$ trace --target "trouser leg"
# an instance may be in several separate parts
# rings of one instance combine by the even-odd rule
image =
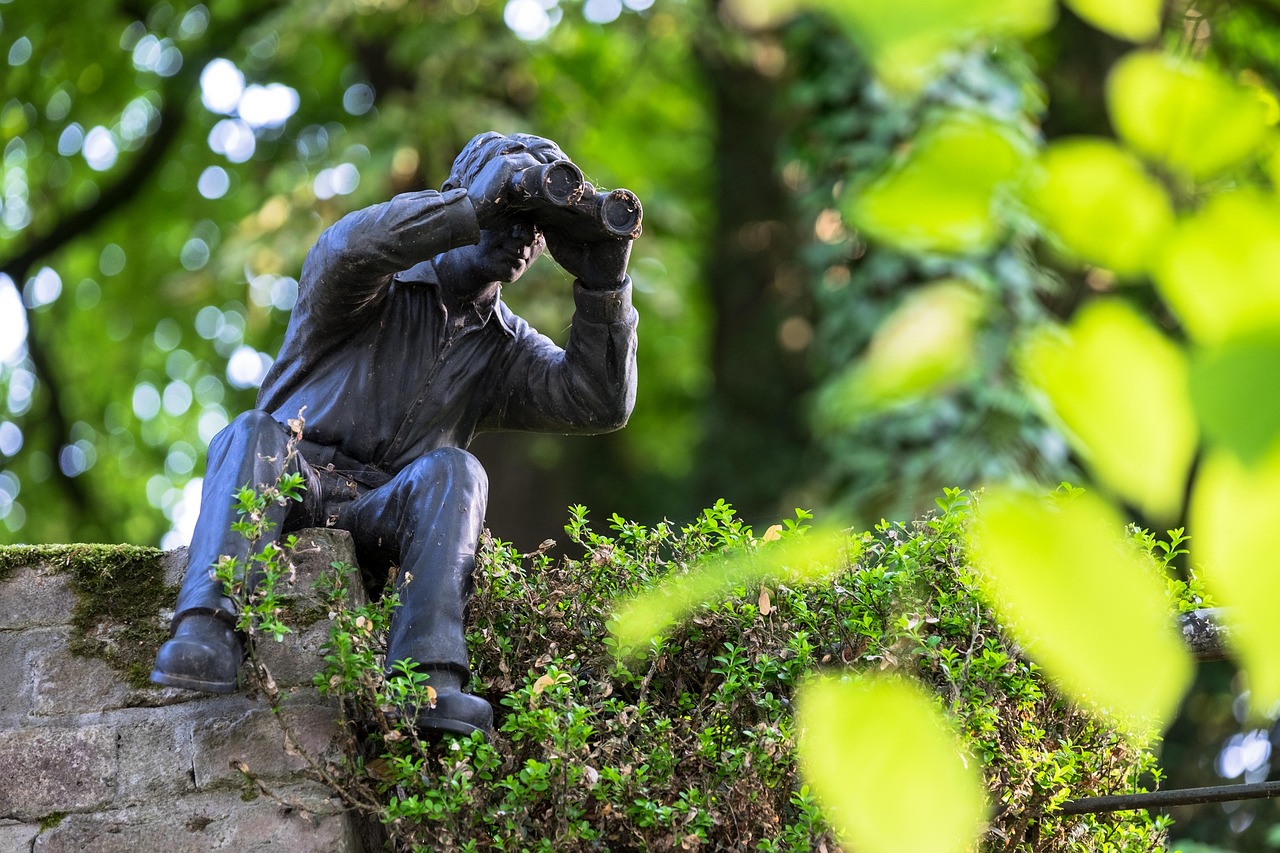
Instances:
[[[465,608],[472,591],[476,548],[482,530],[488,484],[484,470],[474,456],[457,448],[441,448],[407,466],[385,485],[359,496],[344,508],[337,526],[350,530],[360,551],[400,563],[396,588],[402,606],[393,615],[388,644],[387,665],[406,658],[426,668],[456,670],[464,676],[469,672],[464,623]]]
[[[244,567],[249,566],[251,543],[231,528],[238,519],[235,495],[243,486],[259,489],[275,483],[284,470],[289,438],[288,430],[265,412],[254,410],[242,414],[216,436],[209,449],[207,471],[203,485],[201,508],[189,550],[188,566],[175,608],[175,624],[188,612],[203,612],[234,618],[235,610],[213,573],[219,558],[224,555],[237,558]],[[291,512],[297,514],[300,508],[291,502],[288,506],[273,504],[266,509],[265,517],[273,526],[253,547],[256,552],[276,541],[287,525]],[[304,460],[296,456],[289,466],[291,470],[311,474]]]

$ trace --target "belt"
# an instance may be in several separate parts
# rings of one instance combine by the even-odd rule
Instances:
[[[297,442],[298,452],[315,468],[335,471],[370,488],[377,488],[390,481],[391,475],[376,467],[359,461],[341,452],[335,447],[303,439]]]

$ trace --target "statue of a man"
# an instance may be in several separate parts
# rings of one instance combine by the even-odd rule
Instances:
[[[486,472],[465,448],[480,430],[530,430],[565,433],[599,433],[622,428],[632,411],[636,385],[636,315],[626,272],[633,234],[602,233],[589,216],[530,197],[520,178],[550,162],[578,173],[555,143],[533,135],[485,133],[473,138],[459,155],[442,190],[408,193],[346,216],[323,233],[304,264],[297,301],[279,356],[260,389],[256,408],[238,417],[211,442],[201,508],[169,640],[161,647],[151,679],[160,684],[210,692],[233,692],[243,655],[242,639],[234,630],[234,606],[211,571],[223,554],[248,562],[248,543],[232,530],[237,489],[276,482],[287,457],[288,421],[305,409],[304,433],[289,467],[305,476],[304,501],[272,510],[272,537],[301,527],[327,525],[351,531],[362,565],[398,565],[399,610],[392,616],[387,663],[407,660],[428,675],[437,703],[418,712],[417,728],[463,734],[492,731],[492,707],[482,698],[462,691],[470,678],[463,623],[487,497]],[[569,341],[563,350],[511,312],[500,298],[502,284],[516,281],[545,249],[574,277],[575,310]]]

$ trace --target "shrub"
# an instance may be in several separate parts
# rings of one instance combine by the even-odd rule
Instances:
[[[758,547],[760,540],[722,501],[684,527],[635,525],[614,515],[604,533],[591,529],[585,508],[573,507],[566,530],[581,556],[556,560],[543,549],[527,555],[486,534],[479,553],[469,638],[473,656],[473,688],[497,707],[498,736],[424,744],[394,712],[399,703],[427,700],[427,687],[408,677],[383,679],[378,651],[395,597],[354,610],[342,605],[341,589],[357,574],[343,567],[331,582],[335,630],[320,687],[342,698],[355,749],[341,776],[353,802],[385,801],[380,815],[397,849],[492,850],[660,850],[706,846],[726,850],[816,850],[838,846],[796,767],[790,696],[806,673],[825,668],[891,669],[911,674],[931,688],[984,766],[994,814],[982,848],[991,851],[1154,851],[1162,848],[1166,820],[1138,812],[1066,817],[1054,814],[1060,804],[1075,797],[1143,790],[1161,778],[1152,749],[1065,702],[1002,635],[979,595],[962,547],[971,496],[949,489],[937,512],[910,524],[882,523],[872,531],[849,534],[851,558],[825,582],[796,589],[771,580],[705,605],[636,661],[617,661],[608,627],[615,601],[726,548]],[[1136,545],[1156,552],[1156,539],[1139,530]],[[805,513],[788,526],[802,536]]]

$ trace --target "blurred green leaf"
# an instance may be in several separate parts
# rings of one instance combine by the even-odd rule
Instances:
[[[994,607],[1028,654],[1076,700],[1105,709],[1138,728],[1170,722],[1191,677],[1193,664],[1174,628],[1173,616],[1166,603],[1165,585],[1153,562],[1124,541],[1124,522],[1107,503],[1087,492],[1054,505],[1032,495],[1005,488],[984,495],[971,536],[972,558]]]
[[[841,205],[846,218],[871,235],[894,246],[908,250],[962,253],[987,249],[1002,235],[1003,228],[994,215],[997,191],[1020,175],[1029,159],[1029,146],[1010,128],[976,115],[955,113],[921,132],[903,158],[867,186],[849,189]]]
[[[856,682],[821,676],[809,678],[797,695],[798,753],[802,770],[843,842],[860,853],[963,853],[974,848],[983,832],[986,810],[985,791],[978,763],[962,755],[963,746],[933,701],[916,685],[897,678],[866,677]]]
[[[1135,311],[1118,299],[1096,301],[1080,311],[1066,331],[1043,329],[1032,337],[1021,356],[1020,368],[1024,378],[1045,395],[1066,428],[1068,441],[1085,459],[1098,479],[1157,519],[1174,519],[1197,444],[1197,428],[1188,388],[1188,368],[1185,354]]]
[[[851,367],[843,380],[831,389],[828,410],[831,419],[845,421],[898,402],[918,397],[972,373],[976,360],[974,341],[975,327],[984,313],[984,302],[972,284],[953,279],[932,283],[912,293],[878,328],[864,356]]]
[[[701,561],[684,574],[671,576],[655,589],[624,601],[616,609],[610,627],[621,656],[632,655],[664,634],[701,605],[725,597],[735,586],[756,584],[765,578],[782,578],[794,583],[812,582],[839,570],[846,564],[841,558],[849,547],[848,537],[830,526],[816,526],[804,535],[797,535],[776,541],[759,543],[748,548],[718,554]]]
[[[1200,422],[1207,436],[1231,451],[1246,465],[1258,464],[1275,448],[1280,434],[1280,335],[1274,334],[1235,340],[1214,348],[1193,353],[1190,370],[1191,399]]]
[[[1182,60],[1162,52],[1137,51],[1116,62],[1108,79],[1107,98],[1109,110],[1118,135],[1137,151],[1197,180],[1207,178],[1243,160],[1258,148],[1266,133],[1266,105],[1256,92],[1226,78],[1199,63]]]
[[[930,79],[942,54],[984,36],[1007,36],[1028,37],[1050,29],[1056,18],[1056,7],[1052,0],[918,0],[909,4],[888,0],[808,0],[809,7],[830,13],[867,55],[881,80],[891,88],[903,91],[917,90]]]
[[[797,11],[806,5],[801,0],[723,0],[722,9],[733,21],[746,28],[756,30],[772,28],[779,26],[795,15]]]
[[[1177,315],[1191,337],[1203,344],[1216,344],[1246,332],[1280,326],[1280,240],[1280,205],[1274,197],[1250,189],[1213,196],[1199,213],[1179,225],[1170,236],[1152,271],[1161,295]]]
[[[1163,4],[1162,0],[1064,0],[1065,4],[1084,20],[1100,29],[1117,37],[1136,42],[1147,41],[1158,35]]]
[[[1045,150],[1028,186],[1028,201],[1068,253],[1082,261],[1109,269],[1124,277],[1143,274],[1153,253],[1163,247],[1163,239],[1173,222],[1172,206],[1165,191],[1136,158],[1108,140],[1077,138],[1053,143]]]
[[[1228,637],[1247,675],[1251,707],[1256,715],[1273,715],[1280,698],[1280,658],[1277,654],[1276,602],[1280,600],[1280,570],[1269,542],[1276,519],[1280,517],[1280,455],[1273,454],[1257,466],[1245,467],[1234,455],[1221,449],[1209,453],[1200,468],[1191,501],[1189,521],[1205,586],[1228,615],[1230,629]]]

